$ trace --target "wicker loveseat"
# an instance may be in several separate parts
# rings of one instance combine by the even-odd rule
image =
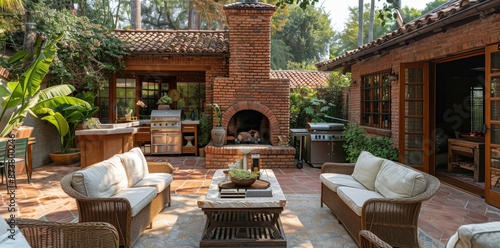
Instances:
[[[115,227],[108,223],[102,222],[68,223],[52,222],[32,219],[16,218],[16,224],[29,245],[34,248],[65,248],[69,247],[76,248],[99,247],[106,247],[108,248],[119,247],[118,233]]]
[[[320,178],[321,182],[321,205],[326,204],[345,227],[357,243],[360,245],[359,234],[360,230],[368,230],[390,245],[396,247],[418,247],[418,240],[417,236],[418,228],[417,224],[422,202],[432,197],[437,191],[440,184],[438,179],[428,174],[395,162],[376,157],[367,152],[362,152],[358,158],[356,164],[342,163],[326,163],[322,165]]]
[[[61,181],[61,186],[65,193],[76,199],[79,222],[106,222],[111,224],[117,229],[121,246],[130,247],[147,227],[151,225],[153,218],[166,206],[170,206],[170,184],[173,179],[172,175],[173,167],[167,162],[147,162],[144,156],[139,148],[134,148],[128,152],[115,155],[108,159],[64,176]]]

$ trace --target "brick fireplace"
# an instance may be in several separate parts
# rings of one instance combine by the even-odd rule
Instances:
[[[286,79],[270,79],[270,20],[276,9],[275,6],[263,3],[239,3],[227,4],[224,8],[229,28],[229,42],[230,46],[229,73],[228,77],[215,77],[212,92],[212,97],[207,98],[220,105],[222,113],[222,126],[226,129],[229,141],[227,145],[220,147],[209,146],[205,148],[207,168],[226,168],[228,163],[232,163],[238,158],[242,158],[243,154],[237,149],[242,146],[255,146],[253,153],[260,154],[260,165],[265,168],[276,167],[295,167],[295,149],[291,147],[284,147],[278,146],[279,136],[289,136],[289,103],[290,82]],[[258,131],[260,144],[231,144],[239,132]]]

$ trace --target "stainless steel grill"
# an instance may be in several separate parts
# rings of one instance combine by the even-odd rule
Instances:
[[[180,110],[153,110],[151,113],[151,154],[181,154],[182,152],[181,113],[183,112]]]
[[[314,167],[321,167],[322,164],[326,162],[346,162],[346,154],[343,147],[342,147],[345,142],[342,135],[342,131],[344,130],[344,124],[338,123],[307,123],[306,127],[310,134],[306,138],[307,161]]]

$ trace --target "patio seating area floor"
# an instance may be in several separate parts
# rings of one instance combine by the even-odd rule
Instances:
[[[75,201],[64,193],[60,186],[60,179],[65,175],[79,168],[79,164],[68,166],[50,164],[34,168],[31,184],[27,183],[26,175],[18,175],[18,187],[15,193],[16,212],[9,212],[10,195],[6,194],[5,184],[0,184],[0,191],[2,195],[2,206],[0,206],[0,214],[6,219],[12,214],[21,218],[30,218],[64,222],[76,222],[78,214]],[[444,244],[460,225],[493,221],[500,221],[500,209],[486,204],[483,198],[471,194],[446,184],[442,183],[440,189],[433,198],[423,203],[419,221],[419,227],[430,235]],[[203,195],[207,193],[215,169],[205,169],[205,159],[201,157],[167,156],[147,156],[148,161],[168,161],[174,166],[174,180],[171,186],[172,194],[190,194]],[[305,164],[302,169],[292,168],[272,168],[285,194],[320,194],[319,168],[315,168]],[[316,205],[320,208],[320,202]]]

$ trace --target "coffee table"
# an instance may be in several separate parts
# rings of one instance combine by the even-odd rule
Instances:
[[[286,204],[286,199],[273,171],[269,169],[262,169],[260,179],[270,182],[273,196],[269,197],[224,198],[220,198],[218,184],[228,179],[222,170],[217,170],[214,175],[207,194],[203,200],[198,201],[198,207],[206,214],[206,222],[200,246],[203,247],[225,246],[229,247],[234,246],[262,246],[285,247],[287,243],[279,216]]]

